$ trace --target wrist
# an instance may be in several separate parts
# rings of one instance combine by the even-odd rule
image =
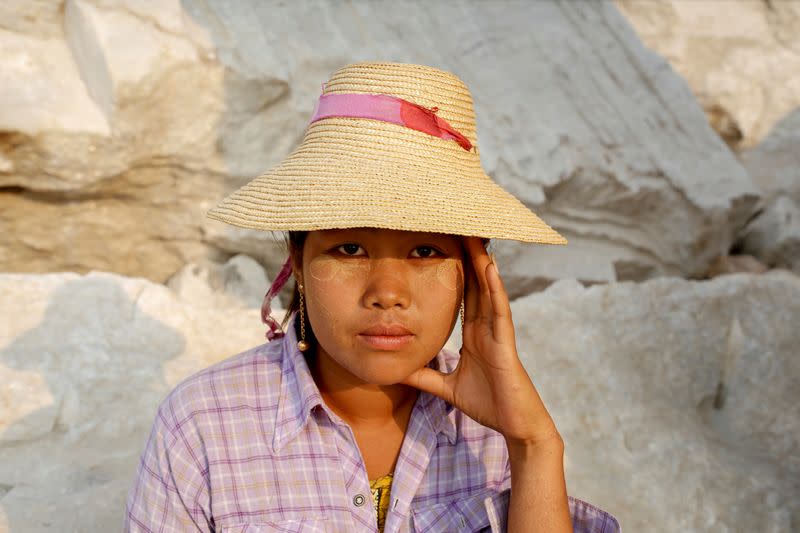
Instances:
[[[551,457],[558,454],[563,456],[565,445],[561,435],[557,433],[547,437],[536,439],[523,439],[505,438],[510,460],[513,462],[515,458],[522,460],[545,456]]]
[[[554,479],[564,475],[564,446],[562,440],[554,438],[545,442],[538,442],[534,444],[524,444],[517,443],[507,444],[512,482],[512,486],[518,486],[521,481],[527,479]]]

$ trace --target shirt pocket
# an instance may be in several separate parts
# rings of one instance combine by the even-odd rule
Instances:
[[[411,509],[413,528],[415,532],[423,531],[432,533],[441,532],[484,532],[505,531],[508,504],[509,490],[501,492],[488,492],[452,501]]]
[[[325,533],[329,530],[326,527],[327,519],[324,517],[316,517],[314,518],[305,518],[285,520],[240,523],[224,526],[218,529],[219,533],[264,533],[268,532],[295,533]]]

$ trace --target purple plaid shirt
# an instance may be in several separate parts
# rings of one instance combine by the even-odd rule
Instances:
[[[246,533],[270,531],[295,532],[378,531],[366,469],[350,427],[325,405],[301,352],[297,350],[293,319],[285,336],[214,364],[182,381],[160,404],[127,501],[124,531],[143,532],[212,531]],[[510,466],[503,436],[481,425],[437,397],[421,391],[414,407],[395,469],[384,533],[420,531],[505,531],[510,488]],[[600,509],[569,495],[569,506],[575,533],[613,533],[621,531],[617,519]],[[459,354],[443,349],[429,366],[454,370]]]

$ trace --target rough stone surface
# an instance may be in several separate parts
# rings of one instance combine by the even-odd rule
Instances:
[[[720,276],[708,282],[670,278],[584,287],[570,279],[512,303],[520,355],[566,443],[565,468],[569,493],[595,503],[615,515],[626,531],[792,531],[800,522],[800,360],[799,356],[800,278],[778,269],[764,275],[740,274]],[[34,533],[56,531],[114,531],[120,529],[125,500],[158,403],[180,380],[209,365],[265,341],[258,310],[182,301],[172,290],[142,279],[95,272],[88,274],[0,275],[0,377],[5,385],[0,404],[0,531]],[[456,334],[448,347],[458,349]]]
[[[110,135],[110,125],[106,117],[97,107],[87,93],[67,44],[63,38],[47,38],[25,35],[0,28],[0,49],[3,53],[3,62],[0,68],[4,81],[0,86],[0,120],[5,135],[15,131],[19,136],[33,135],[43,130],[60,131],[66,134],[89,134]],[[6,160],[4,172],[15,170],[10,160]],[[63,106],[66,99],[71,105]]]
[[[720,256],[711,266],[709,272],[709,277],[712,278],[721,275],[743,272],[759,274],[766,272],[769,267],[751,255],[743,254],[739,255],[731,255]]]
[[[765,140],[756,147],[743,153],[742,159],[754,182],[760,187],[763,199],[759,215],[742,231],[740,246],[742,250],[758,257],[771,266],[791,269],[800,274],[800,108],[780,121]]]
[[[243,254],[253,258],[265,267],[270,278],[274,278],[280,270],[287,258],[288,249],[284,239],[284,233],[276,232],[265,232],[237,227],[210,219],[202,226],[202,240],[223,254]]]
[[[259,263],[246,255],[241,254],[232,258],[222,266],[208,262],[200,264],[189,263],[181,271],[167,281],[166,285],[178,294],[182,300],[200,305],[212,305],[216,307],[224,307],[237,306],[260,309],[270,284],[265,272]],[[275,311],[280,310],[280,302],[275,302]]]
[[[0,4],[0,28],[24,34],[30,34],[45,38],[54,37],[63,37],[63,30],[61,13],[63,2],[48,0],[6,0]]]
[[[572,280],[560,280],[541,293],[518,299],[512,305],[521,357],[566,442],[567,486],[618,516],[624,531],[796,531],[800,523],[800,361],[798,356],[800,312],[800,279],[786,271],[774,270],[764,275],[738,274],[720,276],[710,281],[685,281],[667,277],[638,284],[627,282],[585,288]]]
[[[41,23],[0,25],[3,39],[17,50],[0,64],[4,101],[20,103],[0,119],[0,225],[0,270],[26,272],[107,270],[163,282],[188,263],[207,259],[219,263],[241,251],[259,259],[272,275],[283,258],[263,260],[248,235],[214,229],[203,213],[224,195],[284,158],[301,138],[321,84],[337,68],[350,61],[381,58],[436,66],[457,73],[473,89],[484,169],[571,240],[569,246],[526,247],[504,242],[497,247],[514,295],[524,294],[565,276],[589,283],[670,275],[702,277],[715,257],[728,252],[733,236],[750,216],[757,194],[741,166],[713,132],[687,86],[662,59],[646,49],[613,4],[588,2],[435,3],[407,11],[402,21],[378,3],[322,3],[311,11],[302,3],[68,0],[60,12],[44,6]],[[27,20],[37,4],[12,3],[0,12],[8,21]],[[41,56],[58,52],[59,66],[51,70]],[[25,102],[31,94],[54,105],[38,108]]]
[[[749,148],[759,143],[782,118],[800,106],[800,3],[795,1],[771,0],[670,0],[655,2],[635,0],[615,0],[615,4],[632,24],[646,45],[667,59],[674,69],[686,79],[720,134],[735,148]]]
[[[143,279],[95,272],[82,276],[73,273],[40,275],[0,275],[0,377],[4,384],[0,407],[0,485],[7,489],[0,503],[0,531],[16,532],[73,531],[119,531],[122,525],[125,496],[154,416],[156,403],[184,377],[232,354],[266,341],[259,310],[235,306],[192,305],[182,300],[168,288]]]

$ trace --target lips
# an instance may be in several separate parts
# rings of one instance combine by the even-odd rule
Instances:
[[[412,332],[400,324],[392,324],[386,325],[379,324],[370,327],[360,332],[361,335],[374,336],[397,336],[412,335]]]
[[[378,324],[370,327],[362,331],[358,336],[369,348],[382,351],[393,351],[400,350],[409,345],[414,337],[412,332],[400,324],[387,324],[389,325]]]

